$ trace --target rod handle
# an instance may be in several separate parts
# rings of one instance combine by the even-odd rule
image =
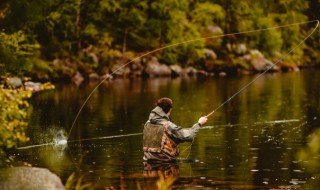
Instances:
[[[208,117],[207,118],[212,115],[215,111],[213,111],[211,112],[204,117]]]

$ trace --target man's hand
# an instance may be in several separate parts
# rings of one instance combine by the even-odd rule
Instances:
[[[199,124],[202,125],[206,123],[208,118],[206,117],[201,117],[198,121]]]

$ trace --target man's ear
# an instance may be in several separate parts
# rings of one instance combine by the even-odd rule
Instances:
[[[169,116],[171,113],[172,109],[171,107],[167,114]]]

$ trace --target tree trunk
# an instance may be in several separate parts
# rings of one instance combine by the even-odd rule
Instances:
[[[80,27],[80,21],[81,5],[81,0],[76,0],[76,18],[75,27],[75,31],[77,38],[77,51],[80,51],[81,47],[80,32],[79,33]]]
[[[125,54],[126,50],[127,37],[128,29],[129,28],[125,27],[124,32],[123,42],[122,47],[122,54]]]

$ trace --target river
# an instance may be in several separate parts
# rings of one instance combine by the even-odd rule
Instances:
[[[307,169],[314,167],[309,160],[301,160],[301,152],[307,148],[309,136],[320,126],[320,70],[304,70],[300,72],[284,73],[268,73],[259,79],[212,115],[200,131],[191,146],[187,143],[180,145],[181,155],[177,164],[156,166],[163,172],[148,171],[149,166],[142,164],[142,130],[150,112],[154,107],[157,99],[164,96],[172,98],[174,103],[172,117],[177,125],[184,127],[191,127],[201,117],[211,112],[245,85],[254,79],[255,75],[231,77],[179,78],[129,79],[117,79],[105,82],[92,96],[81,112],[70,134],[67,145],[59,142],[65,138],[81,106],[97,83],[84,84],[79,87],[72,85],[57,85],[55,90],[35,94],[30,103],[30,115],[28,134],[32,140],[24,146],[37,145],[41,146],[22,148],[11,152],[15,157],[16,162],[27,163],[33,166],[47,168],[59,176],[64,183],[73,172],[80,176],[83,183],[93,185],[98,189],[158,189],[165,189],[169,184],[176,189],[260,189],[285,188],[314,189],[319,183],[319,167],[317,171]],[[319,161],[319,152],[312,157]]]

